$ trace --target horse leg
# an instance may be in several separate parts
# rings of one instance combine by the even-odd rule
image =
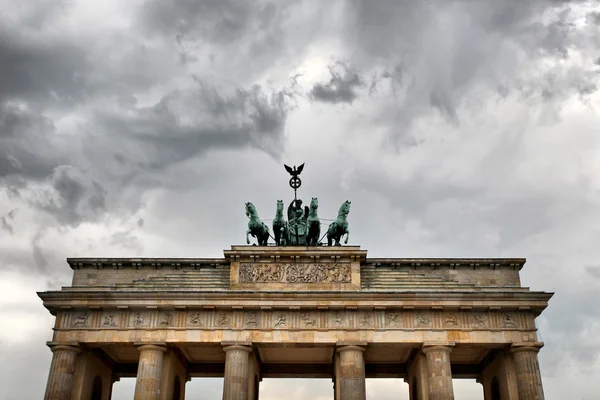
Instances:
[[[350,234],[349,230],[346,230],[346,233],[345,244],[347,244],[349,239],[349,234]]]
[[[249,235],[251,233],[249,229],[248,229],[246,233],[246,236],[247,244],[250,244]]]

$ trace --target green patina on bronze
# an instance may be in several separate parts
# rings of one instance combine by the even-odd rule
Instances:
[[[290,245],[303,246],[321,246],[321,224],[318,214],[318,198],[312,197],[310,206],[303,206],[302,200],[297,198],[297,190],[301,185],[300,174],[304,167],[304,163],[298,167],[291,167],[284,165],[291,177],[289,184],[294,190],[294,199],[287,208],[287,222],[284,215],[284,200],[277,200],[276,212],[273,221],[273,238],[277,246],[286,246]],[[333,243],[337,246],[341,245],[340,241],[343,235],[347,235],[344,243],[348,244],[349,232],[347,218],[350,208],[350,201],[345,201],[339,210],[337,219],[330,224],[326,233],[328,245]],[[246,203],[246,215],[250,218],[246,235],[247,243],[250,244],[249,234],[256,238],[259,246],[266,246],[270,235],[268,228],[259,218],[255,206],[251,203]]]
[[[250,218],[248,224],[248,229],[246,233],[246,239],[248,245],[250,243],[249,236],[250,234],[257,239],[259,246],[266,246],[268,241],[269,235],[270,237],[268,228],[260,219],[258,215],[257,211],[255,207],[251,202],[247,202],[245,206],[246,210],[246,215]]]

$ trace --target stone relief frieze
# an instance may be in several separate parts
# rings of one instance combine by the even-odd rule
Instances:
[[[149,316],[147,313],[139,311],[135,311],[131,313],[130,320],[130,326],[132,326],[135,328],[140,328],[149,326]]]
[[[312,328],[316,327],[316,320],[310,313],[304,312],[299,316],[301,317],[302,325],[306,328],[310,327]]]
[[[256,311],[247,311],[249,312],[245,312],[244,317],[245,322],[244,325],[249,328],[254,328],[258,327],[258,315]]]
[[[164,327],[166,327],[171,326],[172,322],[172,314],[168,312],[163,312],[165,313],[161,313],[159,319],[159,326]]]
[[[501,327],[504,328],[518,328],[518,323],[514,315],[507,313],[503,315]]]
[[[339,327],[346,326],[346,322],[345,313],[342,311],[336,310],[332,312],[331,317],[331,325],[329,326],[335,327]]]
[[[481,313],[473,313],[471,317],[471,327],[476,328],[484,328],[488,327],[488,322],[487,317],[485,314]]]
[[[230,315],[226,312],[220,312],[219,315],[218,319],[217,324],[219,327],[229,327],[231,324],[231,319]]]
[[[456,329],[474,329],[483,330],[490,329],[527,330],[532,329],[528,324],[523,322],[528,315],[522,316],[514,312],[493,312],[471,311],[467,312],[445,311],[432,311],[389,309],[384,311],[372,310],[330,310],[325,313],[315,310],[287,310],[269,311],[265,314],[259,310],[244,310],[239,315],[229,310],[188,310],[183,317],[185,326],[192,328],[211,329],[315,329],[417,329],[433,330]],[[129,313],[117,310],[106,310],[96,314],[90,311],[68,312],[61,325],[65,329],[85,329],[89,328],[114,329],[125,327],[140,329],[152,327],[165,328],[173,328],[177,326],[176,315],[173,311],[144,311],[133,310]]]
[[[415,325],[418,327],[430,327],[432,324],[431,316],[427,313],[418,311],[415,314]]]
[[[458,316],[457,315],[453,313],[448,313],[450,314],[445,314],[443,317],[443,324],[444,326],[453,327],[457,327],[460,325]]]
[[[199,311],[194,311],[189,314],[188,323],[188,325],[195,326],[203,326],[202,322],[200,320],[201,316]]]
[[[400,316],[399,312],[391,311],[387,313],[387,326],[392,327],[396,327],[400,326]]]
[[[102,327],[107,327],[109,328],[118,326],[118,320],[117,316],[113,313],[108,313],[103,316],[102,321]]]
[[[361,317],[359,322],[361,327],[372,327],[373,323],[372,316],[371,312],[364,312]]]
[[[86,311],[82,312],[74,315],[74,317],[72,321],[72,327],[88,327],[90,324],[90,314]]]
[[[239,283],[351,283],[351,265],[331,264],[295,263],[289,264],[240,264]]]
[[[279,313],[275,318],[275,320],[273,324],[273,327],[279,328],[288,326],[287,325],[287,318],[285,313]]]

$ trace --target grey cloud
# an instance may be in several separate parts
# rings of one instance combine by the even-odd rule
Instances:
[[[301,2],[283,1],[266,1],[242,2],[233,0],[217,1],[213,0],[166,2],[158,0],[148,0],[142,4],[139,13],[141,27],[148,35],[165,39],[178,49],[178,56],[182,64],[195,63],[208,63],[231,75],[256,77],[279,61],[279,57],[290,51],[298,53],[307,41],[301,33],[290,35],[285,28],[296,12],[303,13]],[[321,17],[317,12],[312,23],[319,25]]]
[[[137,254],[143,254],[144,247],[140,239],[133,234],[132,231],[120,231],[114,233],[110,236],[109,243],[112,246],[117,246],[121,247],[125,249],[133,250]]]
[[[8,218],[6,216],[2,216],[0,219],[0,227],[12,235],[14,234],[14,229],[11,223],[8,222]]]
[[[362,0],[346,2],[344,39],[353,52],[349,61],[361,71],[376,71],[372,94],[376,92],[381,99],[387,94],[380,83],[383,78],[389,78],[392,95],[381,109],[382,118],[393,120],[390,136],[409,136],[414,120],[437,110],[455,127],[460,117],[459,108],[475,94],[485,90],[489,99],[496,90],[499,99],[517,95],[532,104],[551,107],[547,114],[558,115],[566,99],[578,97],[584,101],[597,90],[598,75],[593,61],[597,59],[597,35],[595,26],[576,24],[578,14],[572,10],[573,2],[544,0],[530,1],[457,1],[451,2],[435,1],[430,5],[420,2],[379,1],[374,3]],[[565,62],[572,54],[578,54],[584,61]],[[543,93],[553,93],[550,98]]]
[[[590,275],[599,280],[600,280],[600,266],[593,266],[589,265],[585,267],[585,271]]]
[[[335,104],[344,103],[351,104],[358,97],[357,90],[365,86],[364,80],[358,73],[342,62],[329,66],[330,79],[325,83],[318,83],[313,86],[309,94],[313,100]]]
[[[55,129],[53,121],[40,114],[22,107],[5,103],[0,105],[0,177],[17,174],[26,178],[40,180],[49,175],[55,167],[66,161],[65,151],[68,146],[61,146],[59,142],[53,143],[53,136]]]
[[[32,203],[55,216],[60,223],[75,226],[85,220],[93,220],[100,216],[106,212],[106,190],[97,182],[87,176],[82,171],[75,167],[66,165],[55,168],[54,172],[51,179],[51,189],[44,189],[39,192],[40,199],[34,199]]]
[[[291,105],[288,92],[282,91],[267,91],[258,85],[245,89],[238,88],[227,94],[221,93],[218,89],[199,80],[196,86],[184,91],[175,91],[165,96],[155,105],[146,107],[98,111],[93,118],[101,133],[86,138],[86,147],[90,149],[102,149],[104,155],[112,154],[117,163],[112,165],[111,174],[122,174],[123,169],[138,173],[148,170],[161,170],[174,163],[178,163],[214,148],[237,148],[252,147],[261,149],[276,158],[281,151],[283,144],[287,114]]]
[[[12,224],[15,218],[16,212],[19,210],[15,209],[12,209],[0,218],[0,228],[1,228],[6,231],[12,235],[14,234],[14,229],[13,224]]]
[[[0,37],[5,37],[0,42],[0,101],[10,98],[15,98],[35,103],[46,107],[51,104],[69,106],[80,100],[85,96],[86,88],[86,78],[90,71],[90,67],[87,62],[85,51],[81,48],[67,42],[55,42],[42,36],[32,38],[21,33],[17,27],[4,25],[0,30]]]

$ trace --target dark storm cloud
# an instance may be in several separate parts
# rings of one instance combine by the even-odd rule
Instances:
[[[344,103],[351,104],[358,97],[357,90],[365,86],[363,79],[358,73],[342,62],[339,62],[328,67],[330,75],[330,79],[325,83],[318,83],[314,85],[310,91],[310,97],[314,100],[333,104]]]
[[[289,94],[285,91],[267,91],[258,85],[245,89],[238,88],[226,93],[201,81],[196,81],[195,86],[187,90],[171,92],[154,105],[147,107],[134,107],[112,110],[99,110],[94,117],[94,123],[99,132],[87,138],[86,147],[96,149],[104,147],[109,156],[116,161],[118,171],[141,172],[145,170],[163,170],[169,166],[216,148],[240,148],[251,147],[260,149],[275,157],[282,150],[285,131],[285,124],[290,103]],[[105,144],[118,142],[119,146]]]
[[[65,165],[55,168],[51,180],[51,189],[42,191],[41,199],[32,201],[43,210],[52,214],[62,224],[74,226],[85,220],[94,220],[106,211],[106,190],[97,182],[89,178],[82,171],[75,167]]]
[[[56,131],[52,120],[38,113],[26,109],[18,105],[0,104],[0,178],[15,174],[28,179],[40,180],[50,175],[55,167],[66,161],[65,149],[52,139]]]
[[[91,70],[86,60],[86,55],[83,49],[66,41],[62,41],[47,39],[42,36],[27,35],[19,31],[18,27],[6,26],[0,27],[0,94],[0,101],[8,99],[17,99],[45,106],[53,104],[73,105],[75,101],[82,100],[86,90],[86,79]]]

